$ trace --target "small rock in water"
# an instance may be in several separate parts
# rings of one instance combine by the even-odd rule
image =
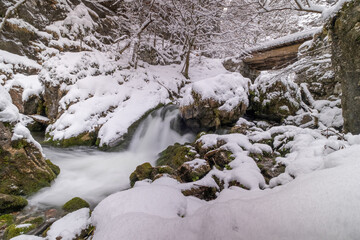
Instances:
[[[54,218],[58,215],[58,211],[55,209],[50,209],[46,211],[45,214],[46,219]]]

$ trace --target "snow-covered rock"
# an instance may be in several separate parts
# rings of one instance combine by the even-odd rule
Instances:
[[[229,73],[225,74],[221,74],[214,77],[195,82],[192,87],[187,89],[180,103],[180,109],[182,116],[188,126],[193,129],[202,129],[217,128],[222,125],[226,125],[236,122],[240,116],[244,114],[249,104],[248,96],[250,80],[237,73]]]
[[[294,81],[295,74],[291,74],[285,73],[280,70],[278,71],[266,72],[262,72],[251,87],[251,110],[255,116],[271,120],[280,121],[290,115],[294,115],[299,109],[301,105],[301,95],[299,86]]]
[[[59,169],[49,161],[46,161],[39,143],[34,140],[29,131],[20,121],[19,111],[12,103],[11,97],[4,87],[0,85],[0,133],[1,137],[0,142],[0,160],[7,162],[1,164],[0,179],[0,193],[19,195],[28,195],[38,190],[43,187],[48,186],[55,177],[59,173]]]

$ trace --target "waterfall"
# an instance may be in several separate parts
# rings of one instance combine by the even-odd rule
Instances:
[[[45,188],[29,198],[30,205],[40,206],[61,206],[67,201],[74,197],[80,197],[86,200],[91,204],[96,204],[109,194],[129,188],[129,176],[135,169],[139,165],[145,162],[149,162],[154,166],[158,154],[168,146],[177,142],[182,143],[194,141],[195,136],[191,133],[181,133],[182,129],[178,119],[179,111],[173,106],[167,106],[152,113],[141,122],[133,136],[128,149],[120,152],[104,152],[96,149],[83,147],[79,148],[69,149],[57,148],[44,146],[44,151],[47,157],[60,167],[61,172],[50,188]]]

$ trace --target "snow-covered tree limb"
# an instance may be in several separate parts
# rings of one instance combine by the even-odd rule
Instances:
[[[278,2],[280,1],[268,0],[258,0],[259,5],[266,11],[290,10],[302,11],[306,12],[315,13],[323,13],[323,11],[327,9],[327,6],[323,5],[317,4],[312,0],[297,0],[285,1],[289,4],[284,4],[284,2],[280,3]]]

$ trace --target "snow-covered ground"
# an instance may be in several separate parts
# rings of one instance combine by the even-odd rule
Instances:
[[[216,200],[208,203],[194,200],[190,197],[185,197],[174,191],[174,184],[172,180],[155,182],[146,186],[138,186],[131,190],[113,195],[103,201],[95,210],[92,216],[93,223],[97,228],[94,239],[116,239],[120,238],[143,239],[153,238],[158,239],[260,239],[268,238],[275,239],[356,239],[360,237],[360,232],[357,226],[360,222],[360,208],[359,203],[360,195],[357,190],[360,186],[359,177],[360,164],[357,156],[360,146],[356,144],[343,150],[330,154],[324,158],[324,166],[321,170],[296,178],[293,182],[273,189],[249,191],[234,187],[223,191]],[[128,204],[123,204],[125,199]],[[159,199],[159,195],[165,196]],[[174,199],[168,199],[171,195]],[[146,195],[146,200],[142,199]],[[168,204],[169,200],[173,204]]]
[[[235,134],[231,136],[204,135],[202,140],[210,145],[220,137],[228,140],[228,147],[232,147],[236,157],[232,163],[233,170],[223,170],[224,176],[231,176],[231,172],[247,168],[246,174],[239,174],[257,186],[259,178],[251,178],[251,174],[256,174],[256,165],[252,164],[245,157],[249,150],[256,152],[262,147],[255,148],[249,141],[259,140],[269,134],[281,133],[273,144],[279,144],[283,137],[295,137],[290,142],[290,153],[284,158],[276,159],[286,164],[288,177],[277,177],[283,185],[272,188],[266,187],[263,191],[256,187],[247,190],[237,187],[225,188],[215,200],[207,202],[193,197],[186,197],[181,194],[182,185],[175,180],[166,176],[151,182],[147,181],[137,182],[134,188],[114,194],[103,200],[95,209],[90,218],[81,218],[83,229],[89,224],[96,226],[94,239],[239,239],[262,239],[271,237],[271,239],[358,239],[360,235],[359,225],[360,221],[360,194],[358,190],[360,186],[360,164],[358,156],[360,149],[360,136],[347,135],[340,139],[335,135],[327,137],[314,130],[291,127],[275,127],[265,131],[260,131],[248,136]],[[66,218],[76,219],[81,217],[83,213],[79,210]],[[53,224],[55,230],[60,226],[66,226],[62,218],[61,223]],[[206,177],[193,184],[206,185]],[[17,239],[39,239],[28,237],[18,237]],[[47,239],[53,239],[50,235]]]

